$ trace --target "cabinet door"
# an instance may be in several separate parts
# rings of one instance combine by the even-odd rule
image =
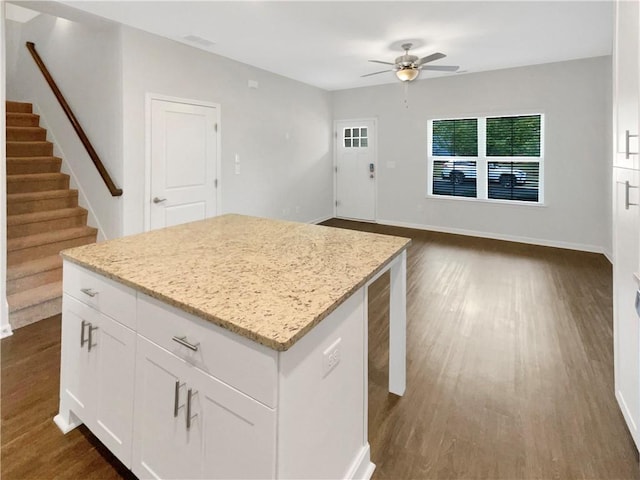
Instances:
[[[62,394],[66,396],[65,400],[67,405],[81,421],[82,420],[91,430],[93,426],[95,389],[93,381],[97,362],[97,356],[94,351],[89,352],[88,345],[88,337],[89,323],[97,325],[99,321],[99,314],[95,310],[65,294],[63,298],[61,364],[61,376]],[[83,320],[87,324],[82,326]]]
[[[198,407],[202,417],[203,438],[203,469],[202,478],[211,479],[260,479],[275,478],[275,444],[276,418],[275,411],[208,375],[198,371]]]
[[[96,375],[94,377],[96,393],[95,406],[95,423],[93,432],[121,462],[130,468],[131,462],[131,449],[132,445],[134,386],[135,343],[136,335],[132,330],[104,315],[100,315],[99,327],[92,335],[93,344],[91,354],[96,354],[98,358]]]
[[[638,286],[634,276],[639,267],[639,206],[626,204],[639,204],[638,186],[640,178],[639,171],[618,168],[614,168],[614,216],[613,220],[614,246],[614,319],[615,383],[616,395],[627,424],[637,446],[639,446],[640,408],[640,321],[634,307],[635,297]]]
[[[616,1],[616,10],[615,40],[614,57],[614,105],[615,145],[614,166],[618,166],[630,168],[640,168],[638,150],[639,143],[637,136],[639,132],[640,84],[640,47],[640,7],[638,1]],[[636,153],[626,158],[627,143],[626,130],[633,136],[629,140],[629,150]]]
[[[202,442],[202,434],[200,418],[195,416],[189,429],[186,424],[186,413],[187,391],[193,383],[191,377],[194,368],[183,360],[138,335],[136,342],[136,369],[134,417],[133,472],[140,478],[160,478],[164,479],[177,478],[199,478],[201,470]],[[192,399],[192,415],[198,414],[197,407]],[[176,383],[178,387],[176,396]]]

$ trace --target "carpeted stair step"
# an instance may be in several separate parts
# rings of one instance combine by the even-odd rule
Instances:
[[[46,141],[47,132],[44,128],[31,126],[27,127],[18,127],[6,126],[6,141]]]
[[[7,240],[7,266],[13,266],[28,261],[57,254],[62,250],[73,247],[96,242],[97,229],[87,226],[83,226],[20,237]]]
[[[39,192],[51,190],[61,190],[69,188],[69,175],[60,173],[41,173],[37,174],[7,175],[7,193],[10,194],[34,192]]]
[[[49,156],[53,155],[53,143],[46,141],[6,141],[6,156],[11,157],[22,157],[45,156]]]
[[[6,112],[6,126],[9,127],[32,126],[34,127],[39,125],[39,115],[35,114],[27,113],[16,113]]]
[[[23,102],[11,101],[6,101],[6,112],[19,113],[32,113],[32,104]]]
[[[53,210],[17,215],[11,215],[7,216],[7,239],[14,238],[63,229],[71,228],[86,225],[87,215],[87,210],[80,207]]]
[[[62,287],[62,280],[57,282],[49,283],[27,290],[15,293],[7,297],[7,301],[9,305],[9,318],[12,328],[16,329],[60,313],[61,311]]]
[[[39,156],[35,157],[7,157],[6,171],[7,175],[13,175],[37,173],[56,173],[60,171],[61,163],[62,162],[61,158],[53,156]]]
[[[12,266],[7,269],[7,295],[11,295],[18,292],[31,289],[48,283],[57,282],[62,280],[62,257],[58,254],[29,261]]]
[[[7,215],[13,215],[65,208],[69,208],[78,206],[78,190],[50,190],[52,191],[34,192],[7,195]]]

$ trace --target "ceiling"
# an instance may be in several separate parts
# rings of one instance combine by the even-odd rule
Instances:
[[[447,1],[336,1],[199,1],[63,1],[67,5],[127,25],[163,36],[327,90],[334,90],[397,82],[392,72],[365,78],[360,75],[384,70],[384,66],[368,63],[369,58],[390,61],[402,53],[400,45],[408,41],[415,44],[412,53],[422,57],[437,51],[448,56],[432,65],[459,65],[461,73],[421,72],[419,79],[612,54],[613,4],[609,1]],[[45,2],[26,2],[32,6]]]

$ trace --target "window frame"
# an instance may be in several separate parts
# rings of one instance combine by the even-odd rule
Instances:
[[[445,116],[429,118],[427,122],[427,179],[426,198],[432,199],[477,202],[487,202],[493,204],[497,204],[540,207],[545,205],[545,140],[546,135],[545,128],[545,114],[541,111],[533,112],[502,112],[467,115]],[[486,118],[515,117],[521,116],[540,116],[540,156],[536,157],[520,156],[487,156],[486,135]],[[489,198],[488,164],[499,162],[535,163],[539,164],[538,183],[538,202],[522,200],[496,199]],[[478,157],[464,156],[433,156],[433,122],[443,120],[460,120],[477,118]],[[476,161],[476,197],[433,194],[434,168],[434,161],[454,162],[471,161]]]

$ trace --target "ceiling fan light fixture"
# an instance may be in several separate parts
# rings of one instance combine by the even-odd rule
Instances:
[[[409,67],[407,68],[403,68],[396,71],[396,75],[399,80],[406,82],[414,80],[419,74],[419,70],[416,68]]]

